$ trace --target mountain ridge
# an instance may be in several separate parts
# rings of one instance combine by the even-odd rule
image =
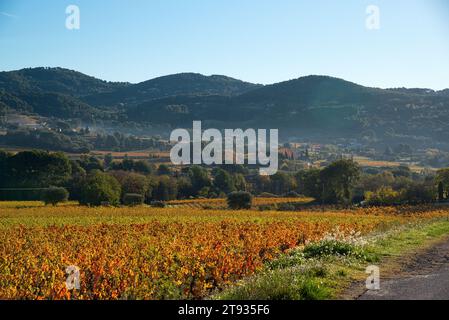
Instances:
[[[207,76],[197,73],[178,73],[174,74],[158,77],[132,85],[128,87],[122,88],[114,92],[95,95],[86,98],[85,101],[95,105],[116,105],[120,104],[127,105],[132,105],[144,100],[150,100],[180,95],[237,95],[261,86],[259,85],[246,82],[222,75],[215,75]]]
[[[169,127],[190,126],[193,120],[202,120],[208,125],[220,128],[245,127],[260,128],[281,128],[286,135],[308,137],[339,137],[377,140],[388,139],[426,141],[449,141],[449,89],[438,91],[422,88],[397,88],[385,89],[363,86],[346,80],[328,76],[311,75],[269,85],[259,85],[220,75],[205,76],[198,73],[182,73],[155,78],[135,84],[123,82],[108,82],[71,70],[59,68],[37,68],[0,73],[0,109],[18,112],[35,113],[45,116],[66,119],[79,118],[86,121],[94,119],[114,120]]]

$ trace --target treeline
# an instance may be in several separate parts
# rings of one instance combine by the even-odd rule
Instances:
[[[0,151],[0,200],[41,200],[48,188],[57,187],[66,189],[69,193],[69,199],[78,201],[83,204],[96,205],[107,203],[115,205],[137,200],[148,203],[201,196],[206,197],[217,197],[236,190],[245,190],[247,184],[243,175],[236,170],[230,172],[220,169],[216,169],[211,172],[205,168],[193,166],[179,171],[175,171],[163,164],[157,167],[144,160],[137,160],[125,159],[121,161],[116,161],[109,155],[102,159],[92,156],[83,156],[78,160],[70,160],[62,153],[52,153],[40,151],[30,151],[20,152],[16,154]]]
[[[280,172],[272,176],[259,176],[257,170],[238,165],[227,165],[210,168],[195,166],[172,168],[164,164],[156,166],[145,160],[126,159],[117,162],[110,154],[101,159],[93,156],[83,156],[77,160],[70,160],[62,153],[53,153],[38,151],[28,151],[15,154],[0,151],[0,200],[44,200],[48,203],[52,203],[52,198],[71,199],[86,205],[152,204],[164,201],[193,198],[219,198],[237,191],[268,197],[302,195],[315,198],[315,204],[345,204],[387,205],[428,203],[438,200],[443,201],[449,197],[449,169],[444,169],[433,175],[415,174],[405,167],[379,172],[363,172],[356,163],[350,160],[339,160],[322,169],[302,170],[293,174]],[[66,197],[62,189],[67,191]]]
[[[154,148],[160,150],[164,150],[167,148],[166,144],[159,139],[155,138],[144,139],[119,133],[90,135],[90,131],[86,128],[78,132],[58,130],[41,129],[31,130],[22,129],[18,130],[8,130],[5,135],[0,135],[0,145],[28,148],[37,148],[47,150],[53,150],[62,151],[70,153],[88,153],[93,150],[103,150],[121,152]]]
[[[58,150],[71,153],[86,153],[93,149],[93,146],[87,140],[80,136],[63,134],[55,131],[45,130],[23,130],[8,130],[6,135],[0,136],[0,144],[7,146],[11,146],[27,148],[36,148],[48,150]]]
[[[315,198],[317,202],[325,204],[358,204],[375,206],[408,204],[412,205],[430,203],[437,201],[445,201],[449,196],[449,169],[443,169],[434,174],[422,174],[414,173],[407,167],[403,166],[393,169],[376,172],[363,172],[352,160],[339,160],[322,169],[314,169],[301,171],[296,174],[299,189],[303,194]]]
[[[101,150],[107,150],[120,152],[121,151],[141,150],[150,148],[163,149],[167,147],[165,143],[155,138],[150,138],[146,139],[133,136],[125,135],[118,132],[113,133],[115,134],[110,134],[106,135],[98,134],[93,141],[94,149]]]

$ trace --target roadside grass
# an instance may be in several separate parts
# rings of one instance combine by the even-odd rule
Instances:
[[[273,261],[266,263],[262,271],[253,276],[243,280],[210,297],[215,300],[324,300],[341,298],[343,293],[350,285],[356,281],[364,284],[367,276],[365,269],[370,265],[377,265],[382,268],[382,272],[388,272],[388,269],[395,269],[396,258],[409,255],[429,246],[449,235],[449,220],[445,218],[423,223],[417,223],[370,235],[367,239],[365,244],[352,243],[336,240],[325,240],[307,245],[301,249],[295,249]]]
[[[375,253],[385,258],[391,256],[400,256],[429,246],[440,239],[445,236],[449,236],[449,219],[445,218],[446,219],[438,219],[434,221],[414,225],[406,227],[398,232],[394,232],[378,239],[375,244],[371,249]]]

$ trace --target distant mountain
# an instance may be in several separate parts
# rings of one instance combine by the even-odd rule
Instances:
[[[27,93],[31,91],[35,92],[49,92],[74,96],[79,97],[100,93],[111,92],[117,89],[130,86],[130,83],[120,83],[108,82],[91,77],[76,71],[60,68],[29,68],[20,70],[8,72],[0,72],[0,88],[10,92]]]
[[[101,120],[120,119],[121,123],[131,122],[138,123],[143,128],[148,125],[155,125],[162,128],[191,127],[193,120],[202,120],[206,126],[221,128],[279,128],[284,138],[293,136],[308,139],[324,139],[351,138],[370,141],[412,141],[425,145],[431,142],[449,143],[449,90],[435,91],[428,89],[408,89],[404,88],[384,89],[366,87],[340,79],[324,76],[309,76],[266,86],[257,85],[222,76],[205,76],[193,73],[184,73],[157,78],[137,84],[106,82],[74,71],[57,68],[38,68],[0,73],[0,115],[5,112],[32,113],[64,119]]]
[[[189,126],[193,120],[203,120],[212,125],[223,128],[227,127],[280,128],[285,135],[294,135],[299,137],[330,138],[338,137],[367,139],[449,139],[449,101],[448,96],[439,92],[430,92],[426,90],[388,90],[366,87],[335,78],[323,76],[309,76],[259,88],[237,96],[228,97],[218,96],[195,97],[189,96],[179,96],[149,101],[127,110],[128,119],[135,121],[150,121],[154,123],[165,123],[177,126]]]
[[[267,86],[241,96],[241,101],[261,102],[264,103],[270,102],[299,105],[308,106],[314,106],[332,103],[340,104],[344,102],[353,102],[362,98],[368,94],[380,94],[382,90],[364,87],[341,79],[325,76],[320,76],[312,75]]]
[[[157,78],[134,85],[121,88],[112,92],[96,94],[86,97],[84,100],[88,103],[99,106],[114,106],[121,105],[130,106],[151,100],[182,95],[190,95],[194,96],[203,95],[212,95],[235,96],[253,90],[262,86],[219,75],[207,76],[194,73],[181,73]]]
[[[179,96],[149,101],[127,110],[128,118],[135,121],[141,120],[163,123],[168,123],[180,126],[187,125],[197,119],[206,120],[219,127],[225,127],[230,124],[251,127],[277,127],[286,130],[293,129],[299,132],[323,131],[323,126],[327,127],[326,132],[347,130],[353,132],[354,126],[361,127],[359,123],[353,117],[363,108],[365,104],[389,93],[379,89],[366,88],[340,79],[320,76],[309,76],[268,86],[262,87],[237,96],[226,97],[220,96]]]
[[[101,117],[101,113],[97,108],[112,109],[138,105],[149,100],[182,95],[192,95],[197,96],[213,94],[227,96],[237,95],[262,86],[223,76],[205,76],[193,73],[184,73],[157,78],[137,84],[108,82],[71,70],[60,68],[31,68],[8,72],[0,72],[0,108],[8,108],[23,112],[36,113],[43,116],[51,116],[63,118],[79,118],[86,120],[96,117]]]
[[[114,83],[108,82],[91,77],[78,72],[61,68],[34,68],[8,72],[0,72],[0,104],[3,108],[7,107],[22,112],[29,112],[49,117],[91,119],[99,114],[98,110],[82,101],[82,97],[96,93],[109,92],[130,85],[126,83]]]

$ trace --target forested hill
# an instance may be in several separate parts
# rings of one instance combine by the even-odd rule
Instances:
[[[180,95],[192,95],[199,96],[212,94],[226,96],[239,95],[261,86],[222,76],[215,75],[209,77],[193,73],[185,73],[161,77],[136,84],[112,82],[108,82],[91,77],[75,71],[61,68],[33,68],[7,72],[0,72],[0,110],[8,108],[16,111],[34,113],[45,116],[53,116],[61,118],[81,118],[85,120],[91,119],[92,115],[96,117],[109,116],[110,111],[119,108],[136,106],[146,101]],[[102,115],[99,109],[108,111]]]
[[[209,76],[193,73],[181,73],[157,78],[143,82],[130,86],[124,87],[109,93],[99,93],[86,97],[85,101],[93,105],[104,106],[114,106],[118,105],[133,106],[137,105],[145,101],[181,95],[190,96],[218,95],[225,96],[235,96],[253,90],[262,86],[253,84],[234,79],[229,77],[217,75]]]
[[[34,113],[47,117],[68,118],[79,118],[86,120],[99,116],[102,114],[92,106],[84,102],[82,98],[89,95],[110,92],[130,85],[127,83],[114,83],[108,82],[94,78],[75,71],[59,68],[33,68],[7,72],[0,72],[0,109],[8,108],[19,112]]]
[[[48,117],[55,117],[64,119],[77,118],[84,120],[97,119],[117,119],[144,124],[159,124],[171,126],[191,126],[192,120],[202,120],[211,126],[232,128],[237,127],[280,128],[284,134],[315,138],[328,137],[350,137],[372,139],[410,139],[423,142],[430,141],[449,141],[449,90],[438,91],[416,88],[379,89],[366,87],[340,79],[324,76],[310,76],[265,86],[249,83],[223,76],[205,76],[193,73],[184,73],[157,78],[137,84],[106,82],[75,71],[58,68],[39,68],[0,73],[0,112],[33,113]]]
[[[81,97],[89,95],[107,92],[111,92],[117,89],[130,86],[130,83],[120,83],[108,82],[91,77],[76,71],[60,68],[30,68],[16,71],[6,72],[0,72],[0,88],[9,91],[18,93],[41,92],[50,92],[75,96],[76,97]]]
[[[237,96],[228,97],[218,96],[177,96],[149,101],[127,110],[128,118],[135,121],[150,121],[158,123],[168,123],[178,126],[186,126],[196,119],[206,120],[212,125],[219,127],[237,127],[280,128],[286,134],[319,139],[323,137],[350,137],[375,140],[380,139],[407,139],[423,141],[430,140],[447,141],[449,137],[449,97],[448,90],[437,92],[426,89],[381,89],[365,87],[339,79],[323,76],[310,76],[262,87]]]

